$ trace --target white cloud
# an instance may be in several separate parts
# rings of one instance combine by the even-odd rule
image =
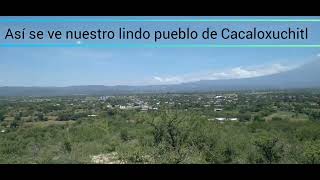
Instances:
[[[292,67],[279,64],[272,64],[272,65],[257,67],[240,67],[232,68],[232,69],[221,72],[214,72],[207,77],[210,79],[234,79],[245,78],[256,77],[261,76],[274,74],[289,70],[289,69],[293,68]]]
[[[183,78],[177,77],[167,77],[163,78],[156,76],[152,78],[162,83],[169,83],[173,82],[175,83],[179,83],[183,82]]]
[[[246,67],[238,67],[217,71],[217,70],[204,73],[196,73],[171,76],[162,77],[158,76],[153,77],[153,81],[158,84],[176,84],[186,82],[190,82],[202,80],[211,80],[232,79],[249,78],[262,76],[274,74],[282,72],[287,71],[296,67],[298,66],[294,65],[286,65],[276,64],[273,64],[269,65],[258,66]]]

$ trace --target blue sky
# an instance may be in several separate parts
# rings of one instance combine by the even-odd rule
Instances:
[[[161,84],[171,84],[209,79],[223,79],[253,77],[277,73],[295,68],[306,62],[320,58],[320,50],[316,48],[76,48],[56,47],[52,48],[16,47],[0,47],[0,86],[59,86],[82,85],[138,85]],[[8,28],[17,30],[24,28],[28,30],[82,30],[111,29],[115,30],[121,27],[134,30],[141,27],[150,31],[161,30],[175,30],[179,27],[200,30],[206,27],[217,30],[226,27],[237,30],[255,28],[271,30],[285,29],[289,27],[309,27],[311,38],[307,41],[302,40],[277,42],[268,40],[231,41],[217,40],[163,40],[158,43],[170,44],[174,43],[183,44],[277,44],[317,44],[320,39],[318,33],[320,29],[320,22],[297,22],[291,23],[285,22],[277,23],[257,22],[243,23],[229,23],[195,22],[189,23],[183,22],[141,22],[130,23],[126,22],[108,23],[97,22],[93,23],[32,23],[28,22],[12,23],[0,22],[0,44],[9,43],[14,44],[33,43],[31,44],[45,43],[88,44],[92,43],[117,44],[122,43],[126,44],[131,43],[154,43],[150,40],[143,41],[117,40],[79,40],[4,40],[4,36]],[[68,19],[98,18],[111,19],[188,19],[215,19],[219,18],[232,19],[250,18],[247,17],[129,17],[68,17]],[[66,17],[1,17],[0,19],[62,19]],[[304,18],[318,18],[316,17],[295,17],[299,19]],[[272,17],[258,17],[270,19]]]

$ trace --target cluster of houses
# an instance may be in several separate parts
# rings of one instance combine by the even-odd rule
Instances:
[[[107,108],[117,108],[122,110],[139,109],[142,111],[154,110],[158,110],[160,104],[172,106],[179,106],[183,104],[196,104],[200,104],[204,107],[209,108],[213,107],[214,109],[213,110],[217,112],[219,111],[223,111],[223,107],[225,103],[230,103],[234,102],[238,100],[237,94],[231,94],[229,95],[212,95],[214,96],[209,95],[205,97],[196,97],[196,99],[192,99],[195,98],[191,96],[187,96],[183,98],[180,97],[182,96],[174,96],[154,98],[155,97],[144,97],[140,98],[136,96],[127,96],[127,99],[130,101],[126,103],[113,104],[109,102],[108,103],[108,99],[113,96],[102,96],[97,99],[101,101],[107,102]]]
[[[98,98],[98,100],[103,101],[109,100],[107,99],[111,96],[102,96]]]
[[[133,105],[130,103],[126,104],[128,105],[115,105],[115,107],[120,109],[123,110],[138,109],[140,109],[142,111],[154,110],[158,110],[158,108],[150,106],[146,104],[137,105]]]
[[[122,110],[126,110],[139,109],[142,111],[154,110],[158,110],[158,108],[157,107],[153,107],[149,105],[148,104],[148,103],[133,97],[134,96],[129,96],[129,97],[132,102],[130,102],[123,104],[119,104],[113,105],[109,103],[107,104],[107,108],[113,109],[111,108],[117,108]],[[102,96],[98,98],[98,100],[103,101],[107,101],[110,97],[111,96]]]
[[[114,96],[101,96],[97,99],[106,103],[107,107],[112,109],[114,108],[124,110],[138,109],[142,111],[154,110],[158,110],[160,108],[160,104],[166,106],[180,106],[184,105],[184,107],[188,107],[189,104],[192,108],[197,106],[196,103],[203,107],[208,108],[213,108],[214,112],[224,111],[224,105],[230,103],[237,102],[238,98],[237,94],[209,95],[202,96],[204,95],[197,96],[189,95],[172,95],[168,96],[164,95],[156,97],[152,96],[129,96],[121,97],[120,99],[127,101],[119,103],[116,101],[112,102]],[[188,108],[184,108],[187,110]]]

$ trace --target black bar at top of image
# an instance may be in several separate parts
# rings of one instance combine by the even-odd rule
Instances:
[[[316,16],[320,14],[319,7],[316,2],[298,1],[288,1],[290,0],[280,1],[273,0],[265,1],[255,1],[251,0],[241,1],[230,0],[218,1],[141,1],[68,1],[23,1],[19,2],[6,0],[1,2],[1,6],[0,15],[3,16]]]

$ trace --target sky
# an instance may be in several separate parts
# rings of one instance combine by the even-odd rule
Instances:
[[[203,80],[246,78],[274,74],[296,68],[305,63],[320,58],[320,50],[316,48],[201,48],[188,47],[181,48],[144,48],[140,47],[128,48],[118,48],[50,47],[0,47],[0,86],[62,86],[85,85],[138,85],[173,84]],[[133,30],[142,28],[151,32],[158,30],[175,30],[179,28],[188,28],[200,31],[207,27],[213,30],[220,30],[225,27],[237,30],[245,30],[255,27],[266,30],[275,30],[299,27],[308,27],[311,36],[309,40],[272,41],[268,40],[238,40],[228,41],[219,39],[215,40],[160,40],[157,44],[291,44],[317,44],[320,39],[318,33],[320,29],[320,22],[290,22],[273,23],[261,22],[240,23],[222,22],[217,23],[209,22],[92,22],[80,22],[76,23],[64,22],[35,23],[29,22],[1,22],[2,19],[100,19],[217,19],[221,18],[228,19],[258,18],[256,17],[0,17],[0,44],[70,44],[125,44],[154,44],[152,40],[43,40],[4,40],[8,28],[15,30],[23,29],[30,30],[95,30],[99,29],[116,31],[120,27]],[[295,17],[300,19],[316,18],[318,17]],[[271,17],[258,17],[267,19]],[[280,17],[283,19],[288,17]]]

